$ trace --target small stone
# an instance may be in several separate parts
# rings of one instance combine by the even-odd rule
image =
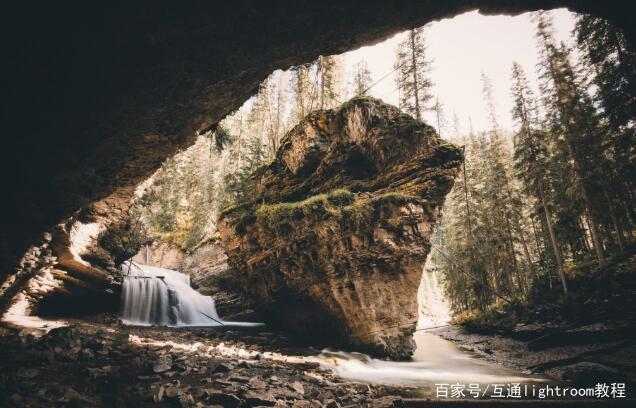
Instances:
[[[28,379],[32,379],[36,377],[39,373],[38,369],[33,368],[25,369],[24,368],[18,370],[18,376]]]
[[[183,408],[190,407],[194,406],[194,399],[192,395],[188,393],[184,393],[178,396],[178,405]]]
[[[10,398],[10,402],[15,405],[21,405],[22,399],[22,398],[19,394],[15,393],[13,394],[12,394]]]
[[[295,400],[292,406],[294,408],[310,408],[311,406],[311,405],[310,401],[304,400]]]
[[[70,387],[68,387],[65,392],[64,394],[64,398],[69,401],[87,401],[87,398],[82,395],[74,389]]]
[[[326,408],[341,408],[340,404],[336,401],[332,399],[325,401],[324,406]]]
[[[153,372],[156,373],[163,373],[169,371],[172,367],[172,363],[171,359],[163,358],[154,363],[153,368]]]
[[[251,365],[246,361],[242,361],[236,366],[240,368],[244,368],[248,369],[251,368]]]
[[[211,371],[214,373],[226,373],[232,370],[233,368],[231,365],[223,363],[219,364]]]
[[[250,379],[250,378],[243,376],[234,375],[229,378],[230,381],[241,383],[249,383]]]
[[[178,397],[181,393],[182,392],[178,387],[172,386],[165,389],[165,396],[168,398],[173,398]]]
[[[277,401],[272,395],[271,393],[267,392],[262,392],[248,391],[243,394],[245,400],[245,404],[250,407],[263,406],[275,406]]]
[[[249,387],[253,389],[263,389],[267,386],[265,382],[256,377],[253,377],[249,380],[248,385]]]
[[[91,349],[87,348],[86,348],[82,350],[80,356],[81,358],[86,360],[91,359],[93,359],[95,355],[93,351]]]
[[[239,406],[242,402],[240,398],[235,395],[222,392],[211,392],[207,398],[207,402],[211,404],[219,404],[227,408],[234,408]]]
[[[295,381],[289,385],[290,389],[302,395],[304,395],[305,392],[304,387],[301,382]]]
[[[154,400],[156,403],[161,402],[164,396],[165,392],[165,388],[162,386],[160,386],[157,391],[154,395]]]

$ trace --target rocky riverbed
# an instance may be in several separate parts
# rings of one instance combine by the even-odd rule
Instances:
[[[192,407],[212,406],[235,407],[265,406],[288,407],[327,407],[358,406],[379,407],[401,405],[404,397],[415,391],[408,388],[377,386],[343,380],[320,368],[319,364],[306,357],[317,352],[298,345],[291,339],[279,333],[226,330],[184,330],[160,328],[136,328],[121,326],[114,320],[100,323],[72,322],[70,326],[52,329],[46,335],[41,330],[0,327],[0,358],[3,363],[0,373],[0,406],[153,406],[157,405]]]
[[[558,381],[566,381],[581,385],[593,385],[599,382],[611,383],[619,382],[636,385],[636,343],[632,336],[616,333],[616,327],[600,323],[568,329],[560,326],[532,325],[520,325],[509,335],[472,333],[458,326],[448,326],[430,331],[435,334],[458,345],[466,350],[477,354],[480,358],[527,373],[543,374]]]

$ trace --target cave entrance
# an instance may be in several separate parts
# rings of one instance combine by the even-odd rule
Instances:
[[[236,201],[249,190],[249,176],[275,158],[276,150],[285,143],[284,134],[300,120],[314,110],[332,108],[353,96],[363,94],[382,99],[431,124],[444,139],[465,146],[470,138],[486,137],[495,119],[510,149],[513,124],[508,112],[511,102],[507,89],[509,67],[514,59],[520,61],[532,71],[538,56],[526,50],[534,45],[533,30],[535,24],[527,14],[514,17],[488,17],[472,12],[428,25],[423,28],[399,34],[381,43],[335,56],[320,57],[314,62],[271,74],[260,86],[257,93],[216,127],[201,130],[193,146],[168,159],[155,174],[137,189],[138,199],[131,209],[127,227],[115,233],[126,240],[117,258],[128,257],[131,248],[155,242],[152,252],[155,256],[154,265],[172,268],[182,266],[188,256],[206,245],[217,241],[216,219],[222,210]],[[364,179],[378,170],[356,150],[348,154],[348,166],[356,169],[355,178]],[[552,12],[557,39],[566,38],[575,17],[565,9]],[[410,83],[408,68],[419,64],[422,104],[418,110],[408,95],[415,83]],[[63,310],[66,296],[62,295],[48,302],[54,310]],[[405,52],[409,47],[418,54],[412,61]],[[462,34],[467,30],[481,34],[467,38]],[[483,73],[497,79],[491,86]],[[454,215],[445,214],[441,221],[447,229],[445,221]],[[489,86],[491,95],[484,95],[483,89]],[[441,277],[436,275],[435,284],[439,286]],[[154,143],[156,138],[148,136],[148,143]],[[89,262],[102,262],[94,256]],[[445,246],[440,237],[436,244]],[[502,38],[501,31],[511,34]]]
[[[479,323],[493,317],[506,329],[516,328],[516,311],[526,312],[527,300],[541,290],[559,303],[556,293],[572,278],[581,287],[592,273],[577,266],[603,266],[633,249],[634,225],[632,168],[628,165],[634,117],[611,105],[602,91],[607,81],[624,82],[623,37],[596,19],[585,30],[611,30],[616,50],[604,55],[597,43],[592,54],[602,60],[586,61],[595,36],[569,35],[578,18],[563,9],[536,17],[485,17],[471,13],[404,32],[378,44],[272,73],[243,106],[216,125],[216,121],[254,88],[263,71],[304,59],[309,53],[267,62],[267,48],[246,65],[268,62],[253,70],[217,68],[242,74],[229,80],[201,74],[210,67],[197,64],[191,71],[158,65],[143,82],[150,88],[154,78],[181,78],[162,87],[161,99],[169,99],[181,112],[153,108],[130,129],[146,129],[139,144],[112,125],[119,138],[102,154],[85,154],[87,160],[116,157],[72,188],[72,176],[50,198],[68,194],[69,202],[55,206],[42,220],[65,213],[79,203],[99,201],[77,213],[27,252],[17,273],[1,286],[3,301],[10,299],[6,321],[45,330],[58,325],[29,315],[82,315],[79,327],[56,331],[39,343],[27,340],[5,349],[20,351],[8,367],[22,367],[8,383],[12,403],[33,402],[24,395],[39,378],[42,361],[22,358],[32,350],[70,364],[92,362],[88,372],[93,379],[130,374],[130,383],[145,381],[136,391],[145,402],[216,403],[237,405],[257,401],[275,404],[270,395],[249,395],[244,388],[264,389],[266,380],[283,400],[315,396],[333,405],[333,395],[346,405],[384,396],[387,387],[366,386],[350,400],[351,388],[329,383],[328,395],[316,365],[341,361],[332,371],[346,378],[373,383],[409,385],[426,390],[414,396],[435,397],[434,382],[545,384],[549,380],[482,363],[435,334],[426,333],[414,351],[412,336],[447,325],[451,317]],[[216,296],[219,314],[242,326],[259,313],[279,314],[293,322],[285,328],[339,339],[335,345],[396,360],[414,356],[410,362],[386,361],[355,353],[292,348],[286,337],[268,333],[178,332],[174,327],[122,328],[115,317],[121,283],[118,264],[135,256],[142,263],[178,270],[187,277],[162,269],[137,297],[157,291],[157,307],[177,308],[176,288],[193,303],[205,303],[210,319],[218,320],[205,294]],[[390,131],[411,136],[417,127],[422,146],[432,141],[431,155],[410,156],[420,145],[404,147],[404,138],[393,138],[391,148],[382,145],[384,134],[360,148],[361,133],[329,149],[312,142],[298,148],[304,152],[286,161],[302,188],[281,189],[279,197],[261,193],[280,165],[279,154],[294,143],[288,132],[301,120],[312,134],[330,133],[344,121],[360,130],[368,117],[376,130],[403,114],[377,100],[389,102],[411,116]],[[374,225],[317,251],[318,241],[292,239],[300,223],[317,213],[357,226],[362,222]],[[348,277],[327,286],[296,270],[334,256],[334,249],[361,252],[379,242],[361,268],[343,272],[345,261],[326,271]],[[259,218],[268,222],[270,234],[254,234],[234,242],[247,249],[240,261],[249,267],[232,271],[220,242],[219,219],[231,216],[238,236]],[[39,398],[55,395],[56,400],[91,401],[85,396],[97,391],[80,365],[72,381],[83,389],[37,393]],[[248,310],[264,298],[246,299],[244,274],[255,270],[259,291],[283,287],[261,310]],[[173,316],[167,308],[148,319],[139,317],[142,306],[126,315],[137,323],[176,326],[193,315]],[[604,294],[577,306],[596,305],[610,298],[631,299],[630,287],[616,294],[617,286],[611,279]],[[174,155],[175,150],[193,140],[192,112],[217,114],[198,129],[193,146]],[[133,186],[165,157],[171,157],[137,190],[134,204],[128,205]],[[246,252],[276,233],[280,246],[270,251]],[[432,175],[395,157],[402,155],[429,166],[447,170]],[[378,175],[419,176],[385,180],[381,195],[370,180]],[[400,191],[406,180],[422,187],[416,200]],[[294,359],[313,374],[298,381],[298,367],[287,364]],[[153,46],[182,43],[149,34]],[[209,384],[212,371],[223,392],[197,386]],[[205,24],[190,24],[197,38],[206,37]],[[317,239],[338,241],[333,229],[326,228]],[[262,348],[246,349],[250,341],[275,349],[261,354]],[[214,102],[191,88],[202,88],[222,101]],[[80,165],[60,155],[70,172]],[[140,105],[155,94],[138,92]],[[27,182],[18,196],[32,198]],[[626,97],[614,87],[610,99]],[[330,189],[311,190],[323,180]],[[449,191],[430,193],[444,183]],[[258,190],[262,200],[247,200]],[[541,51],[533,52],[536,33]],[[189,52],[166,53],[170,59]],[[586,172],[599,163],[600,173]],[[323,177],[303,183],[317,172]],[[407,252],[408,262],[395,259]],[[64,101],[60,110],[74,110]],[[375,220],[389,221],[375,229]],[[609,63],[611,75],[601,75]],[[623,336],[625,325],[613,332]],[[369,38],[379,38],[386,27]],[[331,116],[315,112],[340,112]]]
[[[515,144],[519,126],[511,111],[515,102],[510,93],[513,61],[525,70],[530,88],[537,94],[541,80],[535,68],[542,58],[537,39],[538,17],[527,14],[516,16],[484,16],[473,12],[431,24],[420,29],[401,33],[383,42],[339,55],[322,57],[311,63],[272,73],[260,86],[257,93],[215,128],[202,132],[192,147],[168,160],[145,185],[143,216],[145,230],[171,248],[155,248],[157,253],[172,251],[191,252],[217,239],[216,221],[221,211],[249,192],[249,176],[274,159],[289,130],[311,111],[336,107],[343,101],[360,94],[376,97],[397,106],[428,123],[447,141],[463,146],[467,165],[458,176],[455,188],[449,195],[433,238],[433,244],[419,294],[424,290],[437,302],[432,306],[440,316],[422,316],[437,323],[421,323],[419,327],[430,327],[448,319],[447,305],[459,312],[475,307],[461,300],[464,291],[484,303],[501,301],[501,297],[486,295],[494,289],[508,299],[529,288],[545,250],[545,242],[537,242],[535,229],[540,219],[530,219],[532,197],[520,197],[523,184],[514,167]],[[473,231],[497,231],[496,243],[488,248],[505,248],[493,256],[500,259],[488,265],[482,262],[467,268],[468,253],[480,251],[475,237],[468,238],[466,227],[469,217]],[[562,8],[544,17],[551,25],[552,41],[576,47],[572,32],[577,16]],[[505,214],[492,224],[476,207],[469,216],[464,212],[482,204],[487,194],[502,200]],[[357,170],[356,178],[364,179],[378,170],[358,152],[352,151],[348,157],[348,164]],[[413,100],[412,62],[421,65],[414,73],[420,76],[419,107]],[[488,282],[488,270],[496,270],[496,284]],[[498,171],[504,172],[503,182],[487,175]],[[494,193],[506,182],[505,197]],[[440,287],[448,295],[454,299],[440,299]],[[513,203],[521,199],[524,203],[513,210]],[[415,59],[409,59],[409,48],[417,54]],[[512,286],[511,290],[500,290],[494,287]],[[281,229],[290,229],[290,224],[280,224]],[[584,229],[585,239],[590,240],[588,229]],[[515,269],[513,275],[503,271]]]

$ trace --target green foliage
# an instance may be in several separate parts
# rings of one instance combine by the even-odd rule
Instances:
[[[368,89],[372,84],[371,73],[365,60],[361,60],[354,68],[353,75],[350,82],[350,86],[352,91],[351,93],[355,96],[365,95]]]
[[[420,121],[422,118],[422,114],[427,110],[431,109],[430,104],[433,97],[431,90],[433,84],[430,78],[431,62],[426,55],[426,48],[424,40],[424,35],[425,27],[419,27],[409,31],[406,39],[397,46],[396,53],[396,60],[394,66],[397,71],[396,80],[396,85],[400,91],[399,106],[402,110],[408,113]]]
[[[526,298],[515,298],[511,303],[499,302],[482,311],[473,311],[462,313],[455,317],[454,322],[461,325],[474,332],[490,333],[494,332],[509,332],[518,324],[564,321],[580,321],[600,319],[606,320],[611,319],[621,320],[635,306],[632,294],[636,286],[636,247],[632,247],[627,253],[632,255],[617,254],[609,258],[607,267],[600,269],[592,257],[575,262],[570,262],[567,269],[568,279],[573,290],[567,296],[557,287],[550,287],[545,280],[535,280]]]
[[[341,207],[352,205],[354,201],[354,195],[346,189],[338,189],[323,194],[319,194],[298,202],[291,202],[272,204],[264,204],[259,206],[256,211],[257,218],[269,224],[275,224],[285,219],[313,218],[313,219],[326,217],[330,214],[338,214]]]

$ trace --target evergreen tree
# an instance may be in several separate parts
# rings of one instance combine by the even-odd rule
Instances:
[[[624,33],[604,19],[587,15],[578,15],[574,32],[578,46],[583,56],[583,60],[590,73],[591,82],[597,89],[595,102],[600,107],[603,124],[607,129],[603,146],[611,164],[610,172],[605,175],[612,178],[604,193],[608,203],[608,209],[615,229],[619,246],[623,248],[623,235],[630,239],[636,213],[633,203],[633,192],[636,187],[636,145],[636,53],[628,46]]]
[[[564,272],[561,251],[553,223],[548,192],[550,188],[549,155],[545,132],[542,131],[538,115],[537,105],[533,92],[529,86],[527,78],[521,66],[515,62],[512,69],[512,90],[513,104],[512,115],[519,129],[515,136],[514,149],[515,167],[518,177],[522,180],[525,193],[537,201],[536,208],[538,213],[542,212],[549,231],[549,238],[555,262],[561,281],[564,292],[567,293],[567,284]]]
[[[572,163],[578,185],[578,190],[584,203],[590,231],[599,265],[603,266],[605,261],[604,249],[600,229],[598,204],[606,200],[594,195],[600,174],[591,169],[602,169],[607,167],[604,162],[599,136],[599,121],[591,99],[582,88],[570,59],[570,51],[564,44],[556,45],[551,32],[552,23],[545,11],[537,14],[537,35],[543,54],[543,63],[541,64],[542,90],[545,108],[547,113],[551,133],[562,152],[566,152]]]
[[[396,79],[396,83],[400,93],[399,104],[400,108],[420,121],[424,112],[430,109],[430,103],[433,97],[431,93],[432,83],[429,76],[431,64],[426,55],[426,47],[424,41],[424,26],[410,30],[407,34],[407,38],[397,46],[396,54],[395,69],[397,70]]]
[[[291,72],[293,86],[292,87],[293,100],[292,113],[293,123],[298,123],[311,111],[314,104],[315,94],[315,83],[312,79],[312,68],[311,64],[303,64],[303,65],[292,67]]]
[[[435,115],[435,119],[438,133],[442,138],[445,133],[447,123],[443,105],[439,99],[439,97],[435,97],[435,102],[432,108]]]
[[[371,73],[366,62],[367,61],[362,60],[355,65],[353,69],[353,74],[350,81],[351,94],[354,96],[362,95],[366,95],[367,90],[372,85],[372,80]]]
[[[318,109],[329,109],[338,105],[341,101],[340,97],[341,93],[340,84],[340,64],[337,56],[320,56],[316,62],[317,68],[317,75],[316,79],[318,83],[317,89],[318,91]]]

